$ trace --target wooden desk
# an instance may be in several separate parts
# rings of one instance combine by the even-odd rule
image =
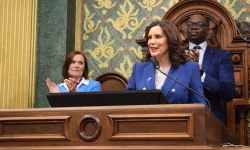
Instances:
[[[149,149],[153,150],[180,149],[217,149],[216,146],[220,146],[225,142],[232,142],[226,131],[224,126],[220,122],[204,105],[198,104],[192,104],[180,105],[144,105],[122,106],[86,107],[64,108],[38,109],[6,110],[0,110],[0,149],[54,149],[93,149],[97,150],[106,149],[117,149],[130,150]]]

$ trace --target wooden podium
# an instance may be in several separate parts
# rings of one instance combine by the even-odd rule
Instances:
[[[71,149],[112,150],[116,149],[127,150],[137,150],[146,149],[155,150],[178,149],[216,149],[221,146],[224,142],[232,142],[229,137],[224,127],[211,113],[204,105],[198,104],[175,104],[170,105],[144,105],[122,106],[83,107],[54,108],[46,109],[0,110],[0,149],[16,149],[20,150],[35,149],[48,149],[52,150],[59,149]]]

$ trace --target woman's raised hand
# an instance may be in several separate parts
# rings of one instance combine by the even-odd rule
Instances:
[[[60,93],[60,91],[58,87],[56,85],[51,79],[47,78],[46,80],[46,84],[48,89],[50,93]]]

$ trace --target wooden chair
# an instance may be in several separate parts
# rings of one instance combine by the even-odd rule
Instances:
[[[215,47],[220,47],[226,50],[231,54],[234,66],[235,84],[235,97],[233,101],[228,103],[227,108],[228,115],[227,116],[227,127],[228,129],[236,139],[236,143],[247,145],[247,134],[246,127],[243,129],[238,128],[241,117],[237,113],[237,106],[243,104],[248,104],[248,67],[248,49],[247,42],[242,39],[238,31],[238,28],[235,21],[229,12],[221,4],[214,0],[207,1],[201,0],[182,0],[169,10],[166,14],[163,19],[167,19],[171,20],[178,26],[185,37],[186,23],[185,23],[192,14],[196,13],[200,13],[205,15],[209,18],[210,22],[210,26],[211,32],[208,38],[208,42],[210,46]],[[245,135],[239,135],[243,133]],[[243,121],[246,122],[246,120]]]
[[[104,74],[103,74],[97,77],[96,80],[100,82],[102,87],[102,91],[122,91],[126,89],[127,83],[127,79],[121,75],[116,73],[106,73]]]
[[[213,47],[219,47],[228,51],[231,55],[233,62],[234,66],[235,86],[235,97],[232,102],[227,103],[227,128],[235,138],[237,144],[248,145],[247,136],[246,117],[249,107],[248,94],[249,88],[248,83],[250,60],[248,59],[249,55],[249,46],[247,41],[242,38],[238,31],[239,29],[234,19],[224,6],[223,6],[215,0],[180,0],[177,4],[170,8],[163,18],[173,21],[178,27],[183,37],[183,41],[185,42],[186,34],[186,22],[192,14],[199,13],[204,15],[209,18],[210,22],[209,22],[211,31],[208,37],[208,44]],[[145,43],[145,39],[140,39],[136,42],[143,47],[142,49],[143,53],[147,53],[147,47]],[[245,36],[250,36],[250,33],[246,33]],[[243,109],[242,107],[247,108],[247,109]]]

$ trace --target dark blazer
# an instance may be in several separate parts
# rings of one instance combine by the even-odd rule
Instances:
[[[202,64],[202,69],[206,74],[203,84],[205,96],[206,97],[210,100],[211,106],[211,110],[221,121],[225,123],[226,113],[226,103],[234,98],[234,79],[233,64],[229,53],[225,50],[212,48],[208,46],[205,52]]]
[[[155,80],[155,70],[154,65],[150,62],[146,62],[142,63],[138,63],[134,65],[132,73],[127,86],[127,90],[154,90],[156,89]],[[161,89],[161,90],[169,102],[170,103],[174,104],[197,103],[201,103],[206,105],[206,101],[200,96],[197,95],[175,81],[167,77]],[[202,95],[204,94],[202,85],[200,77],[199,68],[198,64],[195,62],[187,62],[183,64],[182,64],[177,67],[171,67],[169,72],[168,75],[172,76],[172,77],[181,82],[187,86],[193,89]]]

